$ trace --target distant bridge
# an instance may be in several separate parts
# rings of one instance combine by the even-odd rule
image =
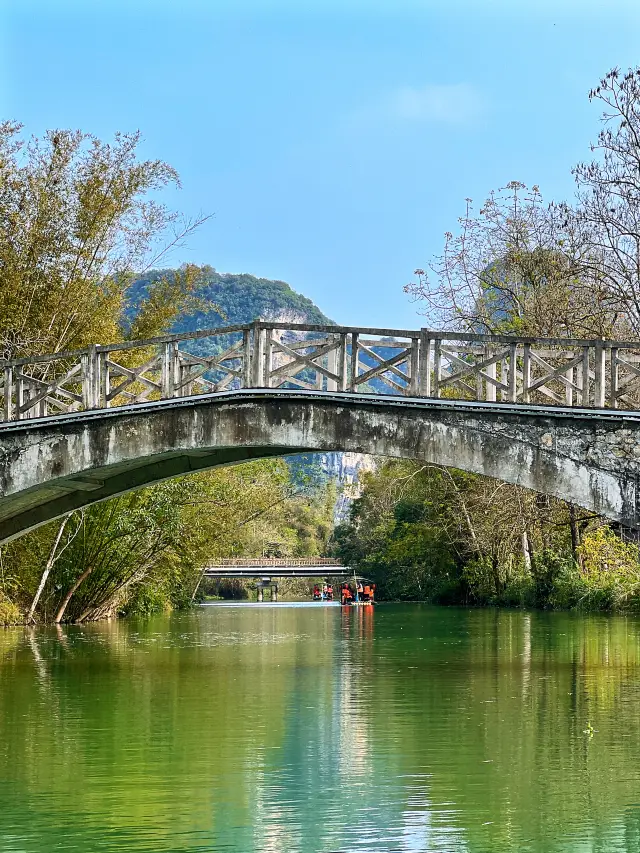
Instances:
[[[252,558],[248,559],[226,559],[209,562],[204,571],[204,577],[224,579],[229,578],[301,578],[332,577],[339,578],[348,577],[353,574],[353,569],[343,565],[341,561],[329,558]]]
[[[0,543],[70,511],[175,476],[254,459],[303,452],[348,451],[414,459],[490,476],[573,502],[631,527],[640,525],[640,343],[601,340],[539,339],[446,332],[287,324],[262,322],[58,353],[0,363]]]

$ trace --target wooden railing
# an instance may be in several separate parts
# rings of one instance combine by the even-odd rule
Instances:
[[[0,362],[0,412],[3,420],[15,420],[245,388],[297,388],[333,392],[382,393],[408,396],[603,408],[640,408],[640,343],[602,340],[542,339],[446,332],[427,329],[405,330],[260,322],[110,345],[95,345],[82,350]]]

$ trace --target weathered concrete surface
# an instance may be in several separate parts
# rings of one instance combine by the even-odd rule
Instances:
[[[177,475],[261,457],[309,451],[350,451],[384,456],[413,458],[483,474],[562,498],[634,527],[640,527],[639,489],[640,463],[640,413],[551,408],[528,406],[314,392],[250,389],[0,425],[0,541],[5,541],[72,510]]]

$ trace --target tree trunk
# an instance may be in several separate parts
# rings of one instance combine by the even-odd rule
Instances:
[[[581,543],[581,537],[576,508],[574,504],[569,504],[569,514],[570,526],[572,549],[572,553],[574,560],[579,567],[582,568],[582,557],[578,549]]]
[[[529,574],[531,576],[532,570],[531,548],[530,541],[526,528],[523,528],[522,535],[522,546],[523,556],[525,567]]]
[[[64,614],[73,595],[86,578],[91,574],[93,567],[89,567],[78,577],[66,595],[55,617],[54,621],[57,625],[62,621]]]
[[[194,601],[202,581],[204,579],[206,571],[206,565],[201,571],[198,578],[197,582],[191,596],[191,605]]]
[[[537,511],[543,550],[547,550],[550,545],[549,531],[547,522],[550,508],[550,501],[548,496],[540,494],[536,494],[536,505]]]
[[[42,574],[38,588],[35,594],[26,618],[27,623],[32,621],[40,598],[51,570],[55,562],[57,549],[64,530],[71,514],[69,513],[62,520],[53,544],[44,570]]]
[[[88,619],[92,621],[109,615],[117,605],[119,600],[129,586],[143,579],[148,570],[147,566],[134,572],[131,576],[120,582],[108,596],[97,604],[88,606],[75,621],[77,625]]]
[[[494,585],[496,593],[499,595],[502,591],[503,584],[500,575],[500,567],[498,555],[495,552],[492,556],[492,564],[494,579]]]

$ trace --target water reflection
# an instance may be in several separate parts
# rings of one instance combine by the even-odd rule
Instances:
[[[640,851],[640,704],[640,623],[634,619],[435,608],[406,605],[346,610],[339,608],[216,608],[157,620],[0,632],[0,850],[38,852],[47,850],[226,851],[241,853],[328,851],[631,851]]]

